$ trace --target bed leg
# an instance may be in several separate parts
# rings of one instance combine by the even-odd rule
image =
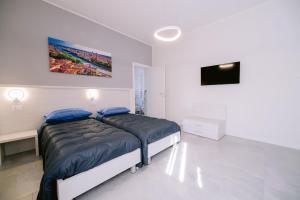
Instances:
[[[130,168],[130,172],[133,174],[136,173],[137,169],[137,168],[138,167],[134,166]]]
[[[148,165],[151,164],[151,157],[149,157],[148,160]]]

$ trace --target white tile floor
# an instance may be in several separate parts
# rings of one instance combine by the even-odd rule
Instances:
[[[268,200],[300,200],[300,151],[252,141],[226,136],[219,142],[206,139],[188,134],[183,134],[182,142],[175,148],[170,148],[154,157],[151,165],[138,170],[136,174],[131,174],[127,171],[106,182],[77,198],[79,200],[91,200],[95,199],[108,200],[130,200],[135,199],[152,200],[167,199],[178,200],[202,199],[209,200],[259,200],[263,199]],[[0,170],[0,199],[6,200],[21,199],[35,199],[42,171],[41,161],[34,158],[34,152],[9,157],[2,170]]]

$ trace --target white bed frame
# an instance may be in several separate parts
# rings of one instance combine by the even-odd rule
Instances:
[[[98,185],[109,179],[126,170],[130,168],[131,169],[131,173],[135,173],[136,169],[135,165],[141,162],[141,149],[139,148],[134,151],[123,155],[113,159],[100,165],[89,170],[78,174],[69,178],[63,180],[61,179],[57,180],[57,195],[59,200],[70,200],[85,192]]]
[[[180,131],[174,133],[173,134],[159,140],[155,142],[149,144],[148,147],[148,164],[152,163],[151,162],[151,157],[156,154],[180,142],[181,138],[180,135]]]
[[[136,173],[136,169],[135,165],[141,162],[141,149],[139,148],[134,151],[123,155],[102,164],[94,168],[71,177],[64,180],[61,179],[57,180],[57,195],[59,200],[70,200],[74,198],[96,186],[124,171],[130,168],[132,173]],[[148,159],[149,165],[151,162],[151,157],[164,150],[178,143],[181,139],[180,135],[180,131],[175,133],[148,145]]]

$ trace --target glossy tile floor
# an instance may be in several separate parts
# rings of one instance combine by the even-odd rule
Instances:
[[[263,199],[268,200],[300,200],[300,151],[263,143],[256,142],[227,136],[218,142],[188,134],[183,134],[182,142],[174,148],[170,148],[154,157],[151,165],[138,170],[136,174],[131,174],[127,171],[121,174],[75,199],[82,200],[131,200],[135,199],[152,200],[167,199],[178,200],[189,200],[193,199],[214,200],[259,200]],[[24,200],[35,199],[42,171],[42,167],[41,160],[37,160],[34,156],[34,152],[30,152],[19,155],[8,157],[4,166],[0,171],[0,199],[6,200],[20,199]]]

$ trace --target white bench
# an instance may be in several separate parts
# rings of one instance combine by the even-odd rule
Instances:
[[[183,131],[185,132],[194,134],[199,136],[206,137],[211,139],[218,140],[224,136],[225,134],[225,120],[213,119],[204,118],[200,117],[190,117],[185,119],[184,119],[182,124],[183,126]]]
[[[31,138],[35,138],[35,144],[36,156],[39,156],[39,150],[38,139],[37,130],[30,130],[28,131],[18,132],[9,134],[1,135],[0,136],[0,166],[2,166],[4,159],[5,154],[4,149],[4,145],[5,143],[17,141]]]

